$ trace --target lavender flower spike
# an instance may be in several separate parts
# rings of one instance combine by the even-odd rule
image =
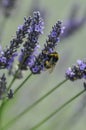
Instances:
[[[51,67],[52,65],[53,64],[57,62],[58,58],[58,53],[54,51],[55,48],[57,44],[58,41],[59,43],[59,40],[60,36],[63,31],[63,29],[60,21],[59,20],[53,28],[52,26],[52,31],[51,31],[49,36],[48,34],[48,40],[46,40],[46,44],[44,45],[44,49],[42,51],[36,58],[33,66],[31,66],[30,71],[31,69],[32,73],[37,74],[46,69],[47,67],[47,69]]]
[[[1,78],[0,76],[0,100],[6,97],[10,98],[9,99],[13,97],[13,93],[11,89],[10,92],[7,92],[7,87],[6,86],[7,82],[6,84],[6,78],[4,73]]]
[[[71,69],[70,66],[66,72],[66,78],[72,81],[74,81],[78,79],[86,79],[86,62],[81,60],[77,60],[77,65],[74,65]]]
[[[0,76],[0,99],[2,99],[4,95],[7,91],[6,86],[6,78],[4,73],[1,78]]]
[[[44,24],[44,23],[41,17],[40,18],[40,14],[38,11],[33,13],[33,17],[30,25],[28,29],[28,34],[27,39],[24,44],[23,47],[23,49],[21,49],[21,53],[19,59],[19,65],[21,66],[20,69],[22,70],[26,70],[28,66],[29,67],[30,67],[34,64],[35,56],[37,55],[37,51],[39,47],[38,39],[41,34],[43,34]]]
[[[23,42],[23,39],[27,36],[29,27],[31,23],[32,18],[30,16],[27,20],[25,17],[24,22],[24,24],[18,27],[18,30],[16,31],[16,35],[10,42],[10,46],[6,46],[8,47],[3,51],[2,52],[4,53],[0,54],[0,68],[6,69],[5,68],[9,69],[12,65],[11,64],[13,63],[14,59],[17,55],[17,50]]]

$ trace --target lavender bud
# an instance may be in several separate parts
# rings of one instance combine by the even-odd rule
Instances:
[[[10,89],[9,93],[6,86],[6,83],[7,85],[5,74],[3,74],[1,78],[0,76],[0,100],[7,97],[10,99],[13,98],[13,91]]]
[[[86,62],[81,60],[78,60],[77,63],[77,65],[74,65],[71,69],[70,66],[66,72],[66,78],[72,81],[74,81],[78,79],[83,79],[81,78],[86,79]]]
[[[10,90],[7,96],[8,96],[9,99],[12,99],[13,97],[13,92],[11,88]]]
[[[3,99],[5,94],[6,94],[7,91],[6,86],[6,78],[4,73],[1,78],[0,76],[0,99]]]

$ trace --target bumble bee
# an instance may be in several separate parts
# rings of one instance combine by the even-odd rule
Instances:
[[[57,52],[53,52],[49,54],[47,54],[48,58],[49,59],[45,61],[44,65],[46,69],[51,69],[51,71],[52,71],[56,64],[59,58],[59,56]]]

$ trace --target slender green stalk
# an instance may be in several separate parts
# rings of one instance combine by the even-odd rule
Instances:
[[[32,75],[32,73],[30,73],[25,79],[16,89],[14,92],[15,95],[18,91],[25,83]],[[0,108],[1,111],[2,103],[4,108],[4,104],[5,106],[7,102],[11,100],[7,99],[4,101],[4,102],[3,104],[3,100],[1,105]],[[10,83],[12,84],[14,80]]]
[[[17,70],[13,78],[8,87],[8,92],[9,90],[15,81],[16,79],[17,73],[18,75],[18,70]]]
[[[60,107],[53,112],[48,116],[45,118],[40,122],[36,125],[30,129],[28,130],[34,130],[41,126],[42,125],[54,116],[65,107],[77,98],[82,94],[85,92],[86,92],[86,90],[83,90],[80,92],[72,98],[65,103]]]
[[[0,130],[1,130],[2,126],[2,115],[3,111],[2,113],[4,107],[9,100],[10,99],[5,99],[7,100],[3,100],[1,105],[0,108]],[[30,73],[25,79],[17,88],[14,93],[15,95],[17,92],[24,84],[32,75],[32,73]],[[8,88],[8,91],[15,80],[16,79],[16,75],[15,75]],[[17,73],[16,72],[16,74],[17,74]]]
[[[0,130],[2,126],[2,115],[3,111],[2,113],[4,107],[9,100],[10,99],[5,99],[7,100],[3,100],[1,105],[0,108]],[[27,80],[31,77],[32,73],[30,73],[25,79],[17,88],[14,93],[15,94],[16,94],[18,90],[22,87]],[[16,78],[16,75],[15,75],[8,88],[8,91],[14,82]],[[16,72],[16,74],[17,74],[17,73]]]
[[[14,92],[15,95],[18,91],[25,83],[32,75],[32,74],[31,72],[19,86],[18,86]]]
[[[57,85],[43,96],[35,102],[21,113],[12,120],[9,122],[7,124],[2,130],[3,130],[8,127],[14,123],[16,122],[14,121],[16,121],[21,117],[23,116],[28,112],[39,103],[53,92],[63,84],[69,80],[65,79]]]
[[[0,107],[0,130],[1,130],[2,126],[2,113],[5,101],[5,99],[4,99]]]

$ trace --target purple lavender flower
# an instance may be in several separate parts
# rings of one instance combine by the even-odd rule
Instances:
[[[37,74],[46,69],[45,68],[50,68],[50,66],[51,64],[53,64],[54,62],[57,62],[58,59],[58,53],[54,51],[56,45],[57,45],[57,42],[59,42],[59,38],[63,30],[62,25],[61,25],[61,22],[59,21],[56,23],[56,25],[54,25],[54,27],[52,27],[52,31],[50,32],[50,35],[48,35],[48,40],[46,40],[46,44],[44,45],[44,48],[41,53],[36,58],[33,66],[33,65],[30,68],[31,71],[32,71],[32,73]],[[45,67],[45,63],[47,63],[47,65],[48,65],[48,63],[49,63],[50,65],[46,67]],[[56,57],[54,57],[54,59],[53,58],[52,56],[56,56]],[[53,63],[50,63],[50,62],[53,62]],[[47,62],[49,62],[47,63]],[[54,61],[53,61],[54,60]]]
[[[12,65],[14,61],[14,59],[18,54],[17,55],[17,50],[23,42],[23,47],[20,54],[19,59],[18,69],[21,70],[25,70],[29,67],[33,74],[34,73],[39,73],[46,68],[50,68],[52,64],[55,65],[59,57],[58,58],[58,53],[54,50],[57,44],[58,41],[59,43],[59,39],[62,32],[63,34],[63,29],[62,25],[60,21],[59,20],[53,28],[52,26],[52,30],[48,36],[48,39],[46,40],[46,44],[44,44],[44,48],[40,54],[38,54],[37,55],[39,46],[38,39],[41,33],[43,35],[44,23],[41,17],[39,12],[34,12],[33,15],[33,17],[29,17],[27,20],[25,17],[25,21],[24,24],[19,26],[17,31],[16,33],[16,37],[11,40],[13,41],[10,41],[10,46],[8,47],[3,51],[1,51],[2,53],[0,57],[0,68],[6,68],[10,70],[11,68],[12,70]],[[23,41],[23,40],[24,38],[26,38],[26,40],[27,41]]]
[[[81,78],[86,79],[86,62],[81,60],[78,60],[77,63],[77,65],[74,65],[71,69],[70,66],[66,72],[66,78],[72,81],[74,81],[78,79],[83,79]]]
[[[0,76],[0,99],[2,99],[6,97],[8,97],[10,100],[13,96],[13,91],[10,89],[9,93],[7,90],[6,83],[7,85],[5,74],[3,74],[1,78]]]
[[[28,34],[28,30],[31,23],[32,18],[30,16],[27,20],[25,17],[24,21],[25,20],[23,25],[21,25],[19,26],[17,31],[16,32],[16,37],[11,40],[10,42],[10,46],[8,46],[3,52],[1,49],[0,54],[1,52],[0,57],[0,68],[10,68],[11,67],[15,57],[17,56],[17,50],[23,42],[23,40]]]
[[[0,99],[2,99],[4,95],[7,91],[6,86],[6,78],[4,73],[1,78],[0,76]]]
[[[31,23],[28,29],[28,34],[27,39],[23,46],[25,48],[21,49],[21,53],[19,57],[19,65],[21,70],[26,70],[28,66],[30,67],[34,64],[35,56],[38,50],[39,46],[38,39],[41,33],[42,34],[43,34],[44,24],[44,23],[41,17],[40,18],[40,13],[38,12],[34,12],[33,15],[33,19],[32,17]]]
[[[81,19],[77,18],[77,14],[79,9],[78,5],[74,4],[76,5],[73,5],[71,12],[71,13],[68,20],[64,23],[65,28],[64,32],[61,36],[61,39],[65,39],[71,36],[77,31],[81,28],[82,28],[85,23],[86,25],[86,11],[85,13]]]

